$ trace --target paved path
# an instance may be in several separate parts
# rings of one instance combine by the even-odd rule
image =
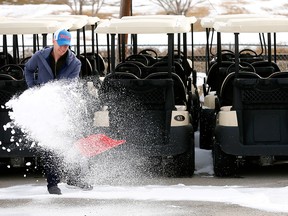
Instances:
[[[281,216],[288,215],[287,213],[283,213],[267,212],[251,208],[242,207],[237,205],[226,203],[195,201],[165,201],[161,200],[157,201],[153,200],[107,199],[72,198],[64,195],[55,197],[51,195],[45,195],[46,191],[46,184],[45,179],[40,173],[32,173],[28,174],[23,171],[18,171],[14,174],[2,172],[0,178],[0,188],[5,188],[11,186],[30,184],[43,187],[43,193],[46,199],[29,198],[19,199],[0,199],[0,216],[18,216],[51,215],[100,216],[120,215],[129,216],[163,215],[174,216],[222,216],[226,215],[241,216],[245,215],[262,216]],[[284,187],[288,185],[288,180],[287,165],[267,168],[257,168],[241,171],[238,177],[232,178],[216,178],[212,176],[204,175],[196,175],[191,178],[144,178],[140,181],[135,181],[131,178],[126,181],[122,179],[116,180],[112,183],[112,186],[129,186],[162,185],[164,186],[182,184],[189,186],[195,185],[200,186],[243,186],[256,188],[259,187]],[[31,214],[31,209],[35,209],[35,212],[46,210],[41,214]],[[30,210],[27,214],[24,212]]]

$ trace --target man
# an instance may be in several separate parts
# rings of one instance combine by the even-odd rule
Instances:
[[[30,88],[36,85],[41,85],[53,80],[66,79],[77,79],[79,76],[81,68],[81,63],[72,52],[69,48],[71,44],[71,33],[64,29],[60,29],[54,33],[53,40],[53,47],[47,48],[37,51],[25,65],[24,74],[28,87]],[[47,179],[47,186],[49,194],[61,194],[61,191],[57,184],[60,182],[60,173],[59,162],[57,162],[54,154],[50,151],[44,153],[43,157],[44,159],[44,169]],[[80,181],[78,181],[79,177],[74,175],[70,181],[74,185],[79,186],[86,189],[92,189],[89,185],[85,184]],[[79,174],[81,172],[76,172]]]
[[[55,79],[73,79],[79,77],[80,72],[81,68],[81,63],[72,52],[69,48],[71,44],[71,33],[64,29],[60,29],[54,33],[53,42],[53,47],[43,49],[35,53],[31,58],[25,65],[24,75],[27,83],[28,87],[32,87],[36,85],[43,84]],[[38,70],[38,76],[39,77],[35,78],[35,71]]]

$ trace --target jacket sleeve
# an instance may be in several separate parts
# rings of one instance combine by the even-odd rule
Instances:
[[[36,84],[34,78],[34,74],[37,69],[37,58],[38,58],[36,53],[34,54],[33,54],[31,58],[29,60],[25,65],[24,70],[24,74],[26,82],[29,88],[34,86]]]
[[[80,78],[79,77],[81,69],[81,61],[75,57],[73,64],[73,66],[71,71],[68,76],[68,78],[72,79],[76,78]]]

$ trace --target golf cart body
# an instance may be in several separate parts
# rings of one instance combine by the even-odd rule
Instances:
[[[125,139],[126,143],[118,148],[119,150],[127,153],[131,153],[135,156],[144,157],[154,157],[161,158],[162,161],[169,159],[169,166],[174,174],[178,176],[191,176],[194,172],[194,133],[192,124],[191,115],[187,106],[187,97],[188,93],[187,86],[181,78],[175,71],[174,60],[174,34],[183,34],[191,31],[191,20],[183,16],[138,16],[134,17],[125,17],[100,23],[95,32],[109,34],[111,37],[111,72],[104,77],[100,95],[104,110],[95,113],[95,125],[101,128],[119,139]],[[129,34],[133,35],[144,34],[163,34],[163,38],[167,39],[168,46],[167,65],[161,68],[159,59],[153,65],[149,66],[137,61],[141,56],[133,56],[133,61],[124,61],[116,65],[115,60],[115,38],[116,34],[121,35]]]
[[[219,96],[222,84],[227,75],[235,70],[235,52],[228,47],[222,48],[221,38],[224,35],[219,32],[215,32],[214,25],[215,22],[224,22],[228,20],[239,19],[252,19],[262,17],[262,15],[254,14],[233,14],[231,15],[219,15],[212,17],[206,17],[201,20],[201,25],[206,31],[206,35],[207,39],[206,44],[206,75],[207,77],[203,85],[204,100],[200,114],[200,141],[199,145],[201,149],[211,149],[213,144],[213,140],[216,118],[215,109],[219,109],[219,105],[215,99]],[[256,70],[261,70],[265,67],[264,71],[267,71],[267,67],[271,67],[273,72],[280,70],[272,68],[273,62],[268,63],[267,61],[263,61],[264,57],[263,52],[264,48],[263,48],[262,35],[259,35],[262,51],[258,53],[250,49],[242,49],[239,53],[239,57],[241,62],[240,69],[246,71],[255,72]],[[213,47],[212,44],[216,42],[217,47]],[[212,41],[216,38],[218,41]],[[213,37],[215,33],[216,37]],[[228,38],[226,33],[226,39]]]
[[[274,37],[281,32],[287,32],[287,18],[277,17],[256,17],[251,19],[231,19],[224,22],[215,22],[213,28],[220,33],[233,33],[235,40],[235,65],[234,70],[226,76],[221,86],[219,94],[215,98],[220,107],[216,112],[216,121],[214,142],[212,148],[214,171],[216,176],[229,176],[234,175],[242,162],[257,161],[262,165],[270,165],[288,156],[288,144],[287,133],[288,127],[286,119],[287,117],[287,99],[288,87],[287,72],[271,71],[272,51],[271,34],[274,33]],[[254,68],[252,63],[252,71],[243,70],[241,66],[239,50],[239,37],[247,33],[262,33],[267,34],[267,47],[268,51],[266,63],[267,71],[263,66],[261,73]],[[277,44],[275,42],[274,50]]]

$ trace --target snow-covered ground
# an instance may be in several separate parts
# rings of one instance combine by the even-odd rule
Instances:
[[[132,203],[134,201],[151,201],[155,203],[163,201],[197,201],[220,202],[228,204],[234,204],[246,207],[258,209],[273,212],[288,212],[288,203],[287,198],[288,188],[251,188],[235,186],[188,186],[181,184],[169,186],[159,185],[133,186],[108,186],[110,185],[97,186],[91,191],[72,190],[66,188],[64,184],[60,184],[63,194],[61,197],[55,197],[55,195],[48,195],[45,187],[37,185],[22,185],[5,188],[0,188],[0,200],[13,200],[17,199],[22,200],[33,200],[28,203],[20,207],[6,208],[1,206],[0,216],[24,215],[35,216],[46,216],[57,215],[65,216],[96,215],[92,212],[102,211],[97,205],[93,206],[89,205],[93,200],[101,200],[113,202],[115,200],[125,200]],[[60,201],[64,199],[73,199],[78,200],[82,199],[83,205],[79,207],[74,206],[69,204],[65,207],[54,204],[52,207],[50,203],[57,203],[57,199]],[[115,209],[111,208],[108,214],[99,214],[108,216],[116,214],[117,215],[122,214],[124,210],[124,205],[121,211],[119,207]],[[143,209],[136,215],[157,215],[152,212],[145,214],[145,209]],[[32,205],[29,203],[38,203],[38,207],[36,204]],[[158,215],[162,215],[159,211]]]

